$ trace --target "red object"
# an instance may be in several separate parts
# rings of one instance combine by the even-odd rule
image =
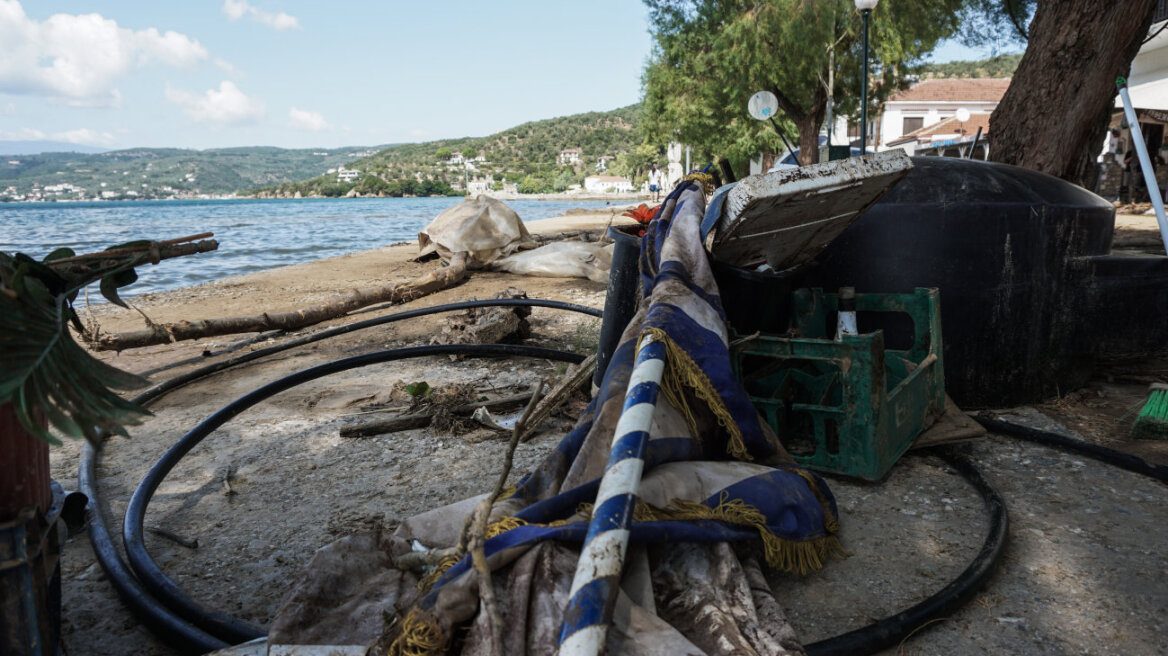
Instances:
[[[0,404],[0,521],[12,520],[21,508],[35,505],[42,515],[48,511],[52,501],[51,478],[49,464],[49,445],[29,433],[19,422],[12,403]]]
[[[634,209],[625,211],[622,215],[634,219],[640,223],[645,224],[649,223],[657,213],[659,206],[649,208],[646,204],[643,203]]]

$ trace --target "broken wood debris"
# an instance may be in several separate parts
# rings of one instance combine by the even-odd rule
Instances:
[[[366,437],[429,426],[439,409],[435,408],[421,412],[407,414],[394,417],[363,422],[355,425],[342,427],[339,433],[341,437]],[[504,409],[527,402],[531,397],[530,392],[483,401],[462,404],[449,409],[449,414],[462,415],[470,415],[482,406],[492,410]]]
[[[144,330],[113,334],[100,337],[92,344],[96,350],[121,350],[165,343],[231,334],[277,330],[294,330],[342,316],[356,309],[383,302],[404,303],[453,286],[463,281],[467,275],[465,254],[459,253],[454,256],[448,266],[419,277],[409,282],[355,291],[308,308],[288,312],[179,322],[166,324],[155,324]]]
[[[524,423],[524,429],[518,438],[522,442],[528,442],[536,432],[538,428],[553,412],[567,401],[573,392],[581,387],[591,379],[596,366],[596,355],[592,354],[564,376],[548,393],[531,414],[530,419]]]
[[[526,318],[531,314],[531,307],[486,307],[468,309],[462,313],[448,317],[441,333],[431,339],[431,344],[473,344],[514,343],[530,336],[531,330]],[[509,286],[506,290],[495,295],[495,299],[527,299],[526,291]]]

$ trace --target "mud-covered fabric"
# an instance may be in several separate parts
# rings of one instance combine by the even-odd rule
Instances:
[[[654,413],[630,539],[635,553],[647,554],[643,568],[627,563],[607,646],[609,654],[798,654],[799,648],[774,599],[747,579],[747,571],[726,543],[737,543],[759,554],[770,567],[799,572],[818,569],[837,546],[833,533],[838,529],[835,503],[823,479],[790,464],[776,439],[766,432],[730,369],[724,313],[698,232],[705,201],[699,185],[685,182],[669,196],[644,238],[641,264],[644,295],[613,356],[599,390],[573,430],[518,484],[516,493],[494,505],[485,549],[505,626],[504,654],[551,654],[559,633],[580,543],[587,531],[591,508],[607,460],[639,341],[648,333],[669,343],[663,393]],[[456,645],[464,654],[492,654],[489,630],[480,608],[478,578],[467,557],[449,565],[411,608],[404,608],[372,653],[435,654]],[[452,547],[474,503],[468,500],[405,521],[394,539],[435,549]]]

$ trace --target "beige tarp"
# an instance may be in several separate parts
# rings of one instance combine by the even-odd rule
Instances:
[[[536,245],[525,228],[517,213],[500,200],[481,195],[473,199],[465,201],[442,212],[418,234],[420,257],[436,251],[444,261],[449,261],[452,254],[464,251],[468,253],[468,267],[478,268],[522,248],[532,248]]]

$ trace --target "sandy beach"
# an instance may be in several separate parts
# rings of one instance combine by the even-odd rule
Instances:
[[[381,406],[407,403],[400,385],[424,380],[432,387],[469,386],[482,393],[513,393],[564,375],[564,364],[519,359],[463,360],[431,357],[363,368],[329,376],[278,395],[229,422],[192,451],[156,493],[146,524],[195,542],[194,548],[151,533],[146,542],[161,567],[196,599],[210,607],[265,626],[318,547],[356,531],[393,528],[404,517],[487,491],[498,474],[506,445],[498,434],[483,428],[460,432],[419,429],[361,439],[340,438],[337,430]],[[889,654],[1073,653],[1162,653],[1168,592],[1162,549],[1145,538],[1162,532],[1168,493],[1161,483],[1056,451],[993,436],[962,447],[1006,497],[1011,516],[1011,542],[1001,569],[970,604]],[[853,556],[809,577],[772,575],[769,582],[801,638],[806,644],[861,626],[922,600],[961,572],[978,551],[987,526],[979,496],[935,456],[911,456],[878,486],[830,478],[841,509],[842,540]],[[349,334],[289,351],[202,380],[167,395],[151,408],[155,415],[106,447],[98,474],[115,536],[129,496],[154,460],[186,431],[227,403],[263,384],[307,367],[373,350],[429,343],[447,319],[431,316]],[[132,303],[154,323],[293,310],[347,291],[411,280],[440,265],[412,262],[418,246],[409,242],[137,298]],[[69,539],[64,556],[64,641],[69,655],[174,654],[121,607],[82,533]],[[1112,370],[1085,389],[1034,407],[1009,410],[1013,417],[1168,463],[1166,444],[1134,443],[1116,428],[1122,416],[1147,390]],[[583,279],[539,278],[476,271],[461,285],[403,305],[371,307],[296,334],[408,309],[495,295],[509,286],[529,295],[603,308],[606,285]],[[241,335],[100,354],[103,359],[158,382],[237,353],[295,336],[274,336],[262,343]],[[529,343],[588,354],[595,349],[600,319],[537,307],[532,313]],[[554,447],[575,421],[579,399],[517,451],[513,477],[520,477]],[[533,233],[553,235],[599,231],[611,221],[627,222],[615,211],[578,213],[526,224]],[[143,315],[106,304],[80,314],[107,333],[140,329]],[[75,489],[81,446],[74,442],[52,451],[53,475],[68,489]],[[1117,219],[1117,242],[1150,243],[1155,217],[1125,214]],[[1120,364],[1119,369],[1168,370],[1162,357],[1138,365]]]

